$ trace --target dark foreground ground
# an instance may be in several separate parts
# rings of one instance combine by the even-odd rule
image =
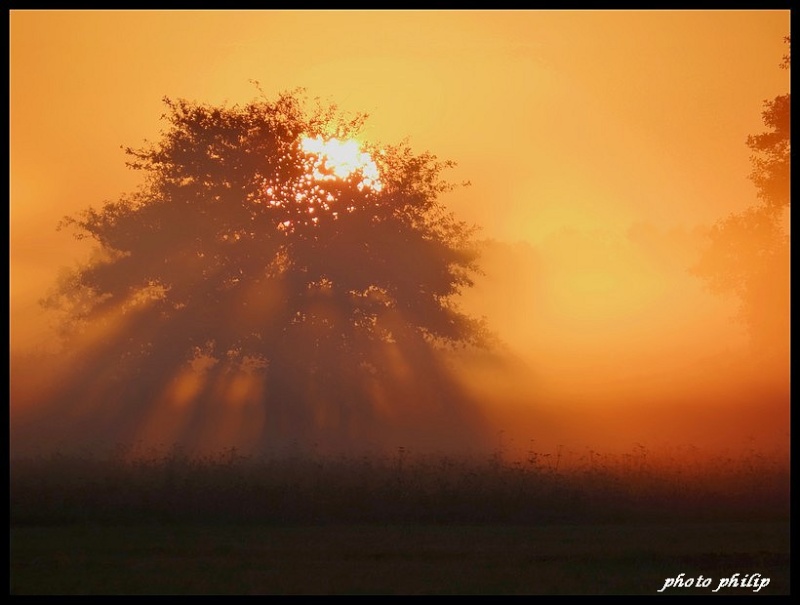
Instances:
[[[144,456],[57,455],[11,460],[10,591],[19,594],[659,594],[769,594],[789,594],[789,475],[786,463],[756,453],[736,459],[724,458],[701,465],[698,461],[658,463],[644,451],[615,459],[591,454],[585,463],[563,468],[558,457],[533,454],[524,462],[504,462],[499,456],[472,461],[412,455],[400,448],[396,455],[328,458],[305,455],[251,458],[229,451],[213,457],[193,458],[178,450]]]
[[[721,578],[750,575],[748,582],[756,586],[720,588],[716,594],[789,594],[789,540],[787,523],[741,523],[644,524],[520,526],[383,526],[367,525],[296,527],[186,525],[11,527],[11,592],[21,594],[657,594],[668,578],[712,578],[708,587],[666,588],[662,594],[713,594]],[[755,593],[766,577],[770,582]]]

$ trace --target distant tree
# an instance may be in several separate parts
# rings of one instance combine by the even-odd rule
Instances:
[[[760,134],[748,136],[746,143],[752,152],[750,179],[756,187],[759,202],[740,213],[731,215],[713,226],[710,233],[710,244],[693,270],[718,294],[735,294],[741,302],[740,317],[747,327],[756,352],[769,357],[788,354],[790,302],[790,236],[785,227],[790,206],[790,174],[791,152],[790,117],[790,93],[764,102],[763,121],[768,130]],[[790,57],[787,53],[780,66],[788,70]]]
[[[301,94],[293,91],[270,101],[263,97],[244,106],[222,107],[165,99],[167,128],[159,142],[127,151],[131,168],[145,172],[146,182],[137,192],[63,221],[81,238],[95,239],[100,249],[91,261],[65,276],[45,304],[64,313],[63,339],[83,355],[61,397],[71,404],[89,398],[123,414],[135,428],[186,372],[196,375],[188,394],[196,423],[202,424],[232,400],[257,398],[263,408],[264,439],[272,435],[353,438],[357,431],[369,433],[383,423],[401,423],[406,409],[417,409],[417,419],[429,418],[437,431],[466,429],[469,406],[446,368],[438,351],[453,346],[485,346],[484,324],[457,308],[453,296],[472,285],[478,258],[473,229],[447,212],[438,197],[453,187],[441,179],[441,171],[451,165],[428,154],[414,155],[405,144],[361,151],[352,139],[363,125],[365,116],[346,118],[334,107],[308,107]]]

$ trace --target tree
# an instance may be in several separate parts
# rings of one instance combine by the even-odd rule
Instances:
[[[100,247],[92,260],[66,276],[44,304],[64,313],[63,338],[82,353],[61,393],[62,406],[89,401],[130,429],[129,438],[170,398],[188,409],[177,441],[197,441],[234,406],[249,409],[245,425],[258,425],[261,440],[306,438],[329,442],[386,434],[401,426],[418,435],[475,430],[474,414],[439,352],[449,347],[486,345],[484,324],[462,313],[453,300],[478,270],[474,230],[447,212],[438,197],[452,187],[440,175],[450,165],[429,154],[414,155],[406,144],[360,151],[353,140],[366,117],[345,118],[334,106],[309,108],[298,92],[280,95],[273,103],[264,97],[244,106],[222,107],[165,99],[167,127],[159,142],[128,150],[130,168],[146,173],[145,183],[137,192],[63,221],[81,238],[92,238]]]
[[[694,269],[695,274],[704,279],[714,292],[738,296],[741,303],[739,317],[746,324],[755,352],[768,359],[788,359],[790,308],[790,236],[785,227],[790,206],[790,171],[791,149],[790,122],[790,93],[765,101],[762,119],[768,131],[747,137],[746,144],[752,152],[750,178],[757,190],[758,203],[715,224],[711,229],[709,246]],[[790,58],[788,53],[781,64],[782,68],[789,69]]]

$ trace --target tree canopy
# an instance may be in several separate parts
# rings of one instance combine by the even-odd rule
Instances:
[[[72,403],[88,398],[125,414],[131,428],[144,424],[153,409],[171,398],[191,412],[176,440],[196,437],[198,426],[214,422],[224,406],[247,406],[250,429],[257,424],[262,439],[277,435],[351,438],[385,424],[414,426],[421,433],[448,423],[452,432],[472,425],[470,407],[438,352],[446,347],[487,345],[484,323],[461,312],[453,299],[479,270],[473,228],[448,213],[439,196],[453,187],[441,175],[451,165],[428,153],[414,154],[407,144],[362,148],[355,141],[366,116],[346,117],[333,106],[309,105],[298,91],[270,100],[263,96],[243,106],[216,106],[165,98],[167,127],[157,142],[126,150],[131,168],[145,173],[144,185],[132,194],[62,221],[81,238],[90,238],[98,244],[94,258],[65,277],[45,303],[64,315],[62,336],[83,353],[62,396]]]
[[[790,308],[790,235],[786,229],[790,200],[791,135],[790,130],[790,92],[764,102],[762,119],[767,131],[747,137],[746,143],[752,154],[750,179],[756,187],[758,202],[740,213],[732,214],[711,227],[709,246],[693,270],[716,292],[736,295],[741,303],[739,317],[747,327],[755,352],[769,358],[776,356],[788,358]],[[788,70],[790,59],[787,53],[780,66]]]

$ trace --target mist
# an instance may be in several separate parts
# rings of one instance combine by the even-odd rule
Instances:
[[[259,80],[268,95],[300,85],[348,110],[370,112],[363,139],[394,142],[408,136],[413,148],[458,162],[447,178],[472,184],[443,195],[444,206],[479,229],[481,275],[455,300],[467,314],[484,318],[496,345],[488,351],[451,351],[424,359],[386,358],[394,378],[390,394],[369,391],[367,408],[381,418],[382,428],[355,422],[335,448],[501,452],[512,459],[533,452],[627,452],[639,447],[676,452],[787,451],[789,439],[789,294],[765,288],[760,303],[777,320],[756,333],[742,319],[741,296],[715,293],[694,272],[716,223],[757,203],[746,137],[763,131],[762,102],[788,90],[788,72],[778,68],[790,19],[787,11],[598,12],[318,13],[70,13],[15,12],[11,19],[10,408],[12,450],[41,451],[121,442],[163,444],[185,439],[209,449],[253,445],[269,418],[258,402],[266,387],[253,375],[228,375],[219,367],[216,391],[228,403],[190,423],[186,403],[200,387],[196,373],[169,370],[136,384],[142,406],[120,405],[105,379],[116,371],[108,361],[112,338],[164,326],[132,323],[117,308],[89,331],[80,349],[63,349],[57,332],[64,318],[40,305],[68,273],[96,254],[89,241],[76,241],[69,229],[55,230],[62,216],[115,199],[141,185],[141,175],[127,169],[120,147],[158,138],[163,95],[212,103],[241,103],[254,95],[251,79]],[[275,443],[324,443],[325,433],[275,431]],[[236,327],[236,317],[221,317],[218,322]],[[61,92],[56,105],[46,84]],[[119,65],[130,77],[117,78]]]
[[[752,450],[787,453],[789,445],[789,389],[788,332],[773,334],[773,350],[782,353],[770,358],[753,350],[746,328],[739,319],[737,299],[714,296],[689,270],[704,244],[703,227],[660,229],[652,224],[635,224],[624,234],[596,231],[562,230],[537,246],[526,243],[486,242],[484,260],[485,274],[463,301],[475,313],[486,315],[503,345],[503,361],[473,361],[465,375],[487,405],[498,441],[514,456],[528,451],[555,452],[560,446],[584,453],[589,450],[622,454],[642,446],[678,457],[728,454]],[[773,301],[775,311],[789,313],[784,303]]]
[[[745,326],[737,319],[737,300],[713,295],[689,270],[705,244],[706,228],[665,228],[639,222],[622,234],[604,230],[562,229],[538,243],[485,240],[481,243],[481,270],[474,287],[464,291],[459,301],[466,312],[485,319],[496,340],[492,350],[450,354],[439,362],[460,386],[456,398],[473,406],[469,416],[443,412],[436,400],[447,396],[436,391],[430,377],[410,373],[414,365],[406,367],[393,405],[409,408],[378,432],[365,430],[336,445],[340,451],[393,451],[400,447],[429,452],[485,454],[497,450],[510,459],[564,450],[578,457],[592,451],[618,455],[643,447],[679,458],[759,451],[785,454],[789,445],[789,356],[766,360],[753,351]],[[124,443],[155,447],[182,441],[214,451],[233,446],[247,448],[261,442],[257,427],[266,422],[256,383],[240,377],[237,403],[217,408],[188,435],[179,400],[191,395],[191,381],[173,384],[172,401],[159,389],[135,414],[114,404],[114,393],[103,391],[103,331],[82,354],[48,349],[56,339],[54,330],[35,348],[16,347],[11,360],[12,450],[43,452]],[[324,435],[270,432],[276,449],[291,444],[312,448],[324,442]],[[57,317],[41,309],[30,324],[40,332]],[[85,398],[80,404],[64,402],[70,384],[84,387],[73,396]],[[87,395],[87,384],[99,391],[93,398]],[[476,426],[481,425],[482,441],[475,442]],[[774,343],[777,350],[787,350],[787,341]],[[33,410],[46,410],[46,423],[38,413]]]

